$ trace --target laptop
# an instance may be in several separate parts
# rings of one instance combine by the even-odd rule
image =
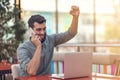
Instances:
[[[67,79],[71,78],[86,77],[91,77],[92,75],[92,53],[79,53],[81,52],[77,53],[79,52],[73,53],[74,52],[70,53],[66,53],[64,56],[64,74],[53,74],[52,77],[53,78]]]

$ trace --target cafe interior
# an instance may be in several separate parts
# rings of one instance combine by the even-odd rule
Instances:
[[[29,32],[27,31],[28,27],[28,26],[27,22],[30,16],[34,14],[39,14],[43,15],[46,19],[46,26],[47,26],[46,30],[47,34],[51,34],[58,33],[66,31],[69,27],[72,19],[72,17],[69,13],[70,10],[72,5],[75,5],[79,7],[80,11],[80,13],[78,25],[78,32],[76,36],[72,39],[69,41],[65,43],[55,47],[54,50],[53,60],[51,64],[52,75],[53,74],[63,74],[64,72],[64,55],[68,53],[73,53],[75,54],[76,52],[81,53],[92,53],[92,80],[120,80],[120,67],[119,63],[120,59],[120,29],[120,0],[28,0],[1,0],[0,3],[0,10],[1,8],[0,15],[1,17],[2,15],[2,7],[6,6],[4,5],[3,5],[2,1],[5,2],[9,1],[12,8],[16,8],[20,10],[20,13],[18,10],[18,15],[14,14],[15,22],[20,21],[24,22],[24,24],[25,28],[23,41],[27,40],[29,37]],[[19,65],[16,54],[16,48],[14,44],[11,44],[15,42],[16,42],[16,38],[13,39],[14,34],[13,33],[7,34],[8,33],[10,29],[1,26],[2,22],[0,22],[0,34],[4,34],[0,37],[0,54],[1,58],[0,67],[0,80],[28,80],[27,78],[23,79],[19,78]],[[2,55],[2,51],[7,53],[6,55],[10,58],[6,61],[4,61]],[[40,79],[32,78],[29,80],[60,80],[58,79],[54,79],[50,78],[48,79]],[[14,23],[12,21],[13,17],[12,19],[8,21],[8,26],[10,25],[16,24]],[[1,45],[6,43],[9,43],[8,47],[7,49],[5,45]],[[12,57],[9,53],[9,49],[8,48],[12,49],[11,50],[11,53],[13,53]],[[74,79],[77,80],[90,80],[88,79]],[[17,27],[18,32],[21,30],[20,25],[18,29]],[[3,20],[3,19],[4,18],[0,17],[0,21]],[[14,33],[16,29],[15,28],[14,31],[10,31]],[[75,80],[73,79],[67,79],[70,80]],[[21,43],[19,42],[17,46]],[[22,33],[18,33],[18,35],[20,34]],[[17,11],[15,11],[16,13],[17,14]],[[5,30],[6,32],[3,31]]]

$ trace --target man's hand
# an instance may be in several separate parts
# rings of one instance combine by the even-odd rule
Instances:
[[[75,16],[78,17],[80,13],[79,7],[77,6],[72,6],[70,12],[70,13],[74,18]]]
[[[39,36],[38,36],[34,34],[32,34],[31,38],[31,42],[32,41],[35,46],[36,44],[36,47],[40,47],[41,45],[41,41],[39,40]]]

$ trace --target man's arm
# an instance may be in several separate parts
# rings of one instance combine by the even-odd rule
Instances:
[[[39,39],[36,38],[34,34],[31,39],[32,42],[34,42],[32,43],[36,45],[36,50],[33,57],[30,61],[27,66],[27,73],[30,75],[36,75],[38,69],[40,65],[40,60],[41,46],[41,41],[40,43]]]
[[[78,25],[78,21],[79,15],[80,14],[79,7],[75,6],[72,6],[71,9],[70,13],[73,17],[72,22],[70,26],[70,31],[73,35],[77,34]]]
[[[63,33],[61,33],[54,35],[54,41],[55,39],[54,43],[55,42],[54,46],[57,46],[58,45],[66,42],[73,38],[77,33],[78,26],[78,22],[79,14],[80,14],[79,7],[75,6],[72,6],[71,9],[70,13],[73,17],[72,22],[69,29],[67,29],[69,30]]]

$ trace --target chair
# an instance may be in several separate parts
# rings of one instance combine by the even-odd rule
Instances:
[[[14,80],[20,76],[20,70],[21,72],[20,65],[21,64],[13,64],[12,63],[11,68],[13,79]]]

